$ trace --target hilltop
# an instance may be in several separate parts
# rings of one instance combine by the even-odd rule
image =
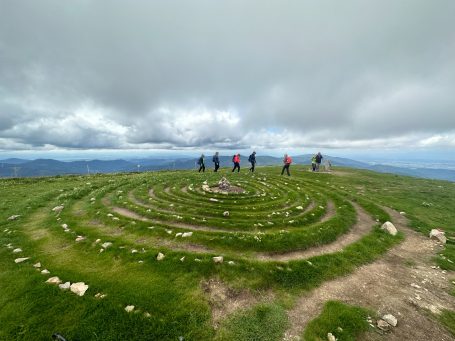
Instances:
[[[56,331],[69,340],[300,340],[326,340],[329,332],[338,339],[385,340],[453,340],[455,331],[455,300],[454,294],[455,268],[454,183],[337,167],[330,173],[310,173],[305,166],[291,166],[291,177],[280,176],[280,167],[258,167],[256,173],[232,173],[226,167],[219,173],[199,173],[188,170],[32,178],[0,179],[0,204],[0,340],[47,340]],[[428,237],[435,227],[445,231],[446,244]],[[399,322],[393,327],[383,320],[392,314]],[[391,221],[399,233],[383,229]]]

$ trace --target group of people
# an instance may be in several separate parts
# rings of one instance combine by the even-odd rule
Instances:
[[[319,171],[320,169],[320,167],[323,157],[319,151],[318,153],[313,156],[312,159],[312,171]]]
[[[288,176],[290,176],[289,168],[292,162],[292,158],[285,153],[283,160],[283,166],[281,174],[282,176],[286,170]],[[236,154],[232,156],[233,167],[232,172],[236,172],[234,171],[240,172],[240,154]],[[248,171],[254,173],[256,162],[256,153],[254,150],[250,156],[249,155],[248,161],[251,165]],[[218,151],[212,156],[212,161],[214,164],[214,172],[217,172],[220,167],[220,161]],[[203,153],[198,160],[197,163],[199,166],[198,172],[205,172],[205,156]]]

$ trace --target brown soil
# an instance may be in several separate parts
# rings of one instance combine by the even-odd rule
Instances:
[[[278,254],[263,253],[258,255],[258,259],[262,261],[286,261],[299,259],[303,259],[319,255],[335,252],[340,250],[346,246],[358,240],[368,233],[369,233],[372,227],[375,223],[365,210],[358,205],[353,203],[357,213],[357,221],[350,231],[342,236],[332,243],[315,247],[305,250],[289,252]],[[328,214],[330,210],[335,210],[332,202],[329,202],[330,209],[326,210]]]
[[[222,192],[229,193],[244,193],[245,191],[243,188],[236,186],[231,185],[228,189],[224,189],[224,190],[221,189],[217,186],[210,187],[210,191],[214,193],[224,193]]]
[[[444,271],[432,267],[432,259],[442,247],[436,242],[406,227],[406,219],[394,211],[388,210],[397,229],[403,232],[406,238],[404,242],[393,248],[381,259],[374,263],[361,267],[351,275],[328,282],[300,298],[289,313],[290,327],[286,332],[284,340],[298,340],[308,322],[319,315],[325,302],[329,300],[340,300],[347,303],[369,308],[381,315],[391,312],[398,320],[398,325],[388,334],[369,333],[362,336],[362,340],[393,340],[398,341],[407,340],[446,341],[455,339],[429,313],[430,309],[436,312],[446,308],[455,309],[455,298],[448,293],[450,286],[448,279],[449,275]]]
[[[331,219],[336,213],[336,209],[334,204],[332,201],[328,201],[327,203],[327,207],[326,212],[319,222],[322,223],[327,221]]]

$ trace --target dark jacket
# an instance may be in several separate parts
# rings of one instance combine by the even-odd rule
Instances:
[[[257,163],[256,162],[256,159],[255,154],[251,154],[248,159],[249,162],[253,164]]]
[[[220,163],[219,158],[219,156],[215,154],[214,156],[213,154],[213,159],[211,160],[215,163]]]

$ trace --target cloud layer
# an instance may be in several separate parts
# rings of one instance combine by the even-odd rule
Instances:
[[[122,1],[80,1],[71,5],[55,1],[0,1],[0,149],[93,148],[135,149],[140,148],[280,148],[306,146],[337,148],[455,147],[455,2],[448,0],[427,1],[423,0],[329,1],[306,2],[298,1],[222,1],[161,2],[139,1],[127,5]]]

